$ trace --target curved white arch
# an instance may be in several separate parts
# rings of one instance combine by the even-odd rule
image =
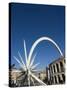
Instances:
[[[55,41],[48,37],[42,37],[38,39],[37,39],[32,46],[29,53],[28,58],[28,66],[29,66],[32,55],[35,48],[40,42],[45,40],[49,41],[55,45],[55,46],[58,50],[62,57],[63,55],[63,54],[59,47],[55,42]]]

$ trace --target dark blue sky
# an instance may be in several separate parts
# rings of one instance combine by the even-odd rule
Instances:
[[[12,4],[11,5],[11,60],[12,64],[15,63],[16,67],[19,67],[18,63],[13,59],[13,56],[15,56],[19,58],[18,55],[18,51],[20,52],[24,60],[25,60],[24,53],[23,41],[24,39],[26,41],[27,51],[28,54],[31,47],[34,42],[34,41],[43,36],[47,36],[51,38],[58,44],[64,54],[65,50],[65,7],[63,6],[57,6],[41,5],[26,4],[14,3]],[[37,52],[37,55],[34,63],[39,62],[40,62],[39,68],[44,68],[50,63],[54,60],[60,57],[60,55],[56,48],[55,48],[53,44],[48,41],[44,41],[40,43],[36,48],[34,52],[34,53]]]

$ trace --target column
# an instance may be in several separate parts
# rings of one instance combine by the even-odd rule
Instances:
[[[55,84],[55,77],[53,77],[53,84]]]
[[[55,70],[57,74],[57,68],[55,63],[54,66],[55,64]]]
[[[57,84],[59,84],[59,80],[57,74],[56,76]]]
[[[60,63],[57,63],[59,68],[59,72],[61,72],[61,70]]]
[[[50,83],[52,84],[53,83],[52,80],[52,66],[50,66]]]
[[[50,66],[50,74],[52,77],[52,66]]]
[[[52,71],[54,75],[54,69],[52,64]]]
[[[63,80],[62,74],[59,75],[61,80]]]
[[[62,62],[64,71],[65,69],[65,64],[63,59]]]

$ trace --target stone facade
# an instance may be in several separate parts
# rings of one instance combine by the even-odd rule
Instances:
[[[14,86],[12,85],[17,86],[17,78],[21,73],[21,71],[17,69],[13,69],[9,71],[10,76],[9,80],[10,79],[11,86]]]
[[[62,57],[58,59],[49,64],[47,68],[46,69],[46,70],[39,71],[35,72],[33,72],[35,75],[36,76],[41,80],[48,85],[58,84],[62,84],[65,83],[65,59],[66,58]],[[9,71],[10,73],[9,77],[10,75],[10,82],[13,87],[18,86],[26,86],[27,85],[27,81],[25,81],[27,77],[26,75],[24,79],[24,72],[22,72],[23,70],[18,69],[20,70],[16,69],[12,69]],[[37,81],[35,79],[34,81],[35,85],[39,85]],[[31,85],[34,85],[32,83],[31,81]],[[25,82],[25,83],[24,84],[24,82]]]
[[[40,71],[38,78],[42,80],[43,82],[45,80],[46,76],[46,71],[44,70],[45,71]]]
[[[24,79],[24,75],[22,71],[21,73],[21,70],[16,69],[12,69],[10,72],[11,75],[10,76],[11,81],[10,82],[12,87],[21,86],[27,86],[27,81],[24,81],[28,79],[26,79],[27,77],[27,75]],[[41,81],[42,79],[43,83],[46,77],[46,71],[45,70],[43,71],[33,72],[35,76],[36,75]],[[36,85],[39,86],[40,85],[34,78],[35,87]],[[31,87],[33,85],[31,81]]]
[[[48,80],[48,84],[61,84],[65,83],[65,61],[64,57],[59,58],[58,60],[56,60],[50,64],[49,63],[49,67],[47,69],[47,74],[48,78],[47,76]]]

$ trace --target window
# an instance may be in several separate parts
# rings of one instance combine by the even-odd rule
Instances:
[[[65,81],[65,76],[66,75],[62,74],[62,81],[59,74],[58,76],[59,82],[61,84],[63,84]]]
[[[62,62],[60,62],[61,71],[64,71],[64,67]]]
[[[65,83],[65,75],[63,74],[62,73],[63,83]]]
[[[54,73],[56,72],[55,69],[55,65],[53,65]]]
[[[55,75],[54,79],[55,77],[55,82],[57,85],[57,79]]]
[[[53,70],[51,65],[51,71],[53,75]]]

